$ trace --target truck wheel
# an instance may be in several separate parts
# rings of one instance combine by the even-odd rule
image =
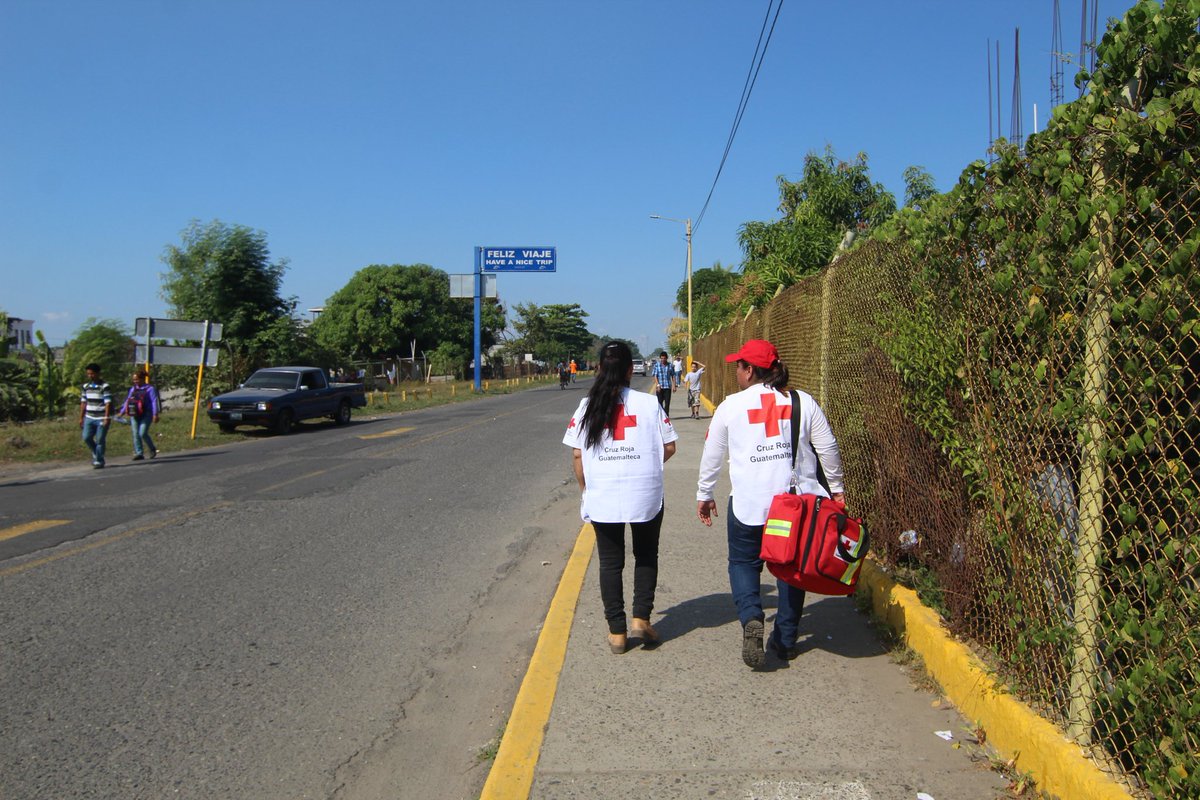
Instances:
[[[275,433],[281,435],[286,435],[292,431],[294,424],[294,416],[292,411],[288,409],[284,409],[277,415],[273,428]]]
[[[342,400],[334,417],[335,424],[344,425],[350,422],[351,416],[351,404],[349,400]]]
[[[235,433],[236,425],[229,423],[218,423],[219,430],[223,433],[228,434]]]

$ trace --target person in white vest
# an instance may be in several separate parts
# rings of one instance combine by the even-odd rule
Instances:
[[[726,362],[736,362],[738,392],[728,396],[714,411],[701,460],[697,494],[697,513],[701,522],[709,527],[717,513],[713,490],[724,460],[729,459],[731,490],[727,511],[728,569],[732,594],[742,626],[741,657],[753,669],[765,663],[763,609],[760,582],[763,561],[759,558],[764,525],[773,496],[787,491],[792,482],[792,399],[788,391],[789,372],[772,344],[765,340],[748,340],[737,353],[726,356]],[[809,394],[797,391],[800,402],[799,432],[795,466],[796,492],[822,495],[844,502],[843,476],[839,448],[824,413]],[[778,610],[768,645],[779,658],[789,660],[799,655],[797,640],[805,596],[804,591],[778,580]],[[829,491],[821,484],[819,470],[823,470]]]
[[[630,389],[633,367],[632,352],[626,344],[614,340],[601,349],[595,380],[569,421],[562,442],[573,450],[573,469],[582,493],[581,517],[595,528],[601,597],[609,630],[608,641],[612,653],[624,653],[631,639],[640,640],[645,647],[655,647],[660,637],[650,623],[657,582],[659,537],[664,511],[663,464],[675,453],[677,434],[655,396]],[[625,524],[629,523],[634,557],[632,623],[627,623],[623,589],[625,553]]]

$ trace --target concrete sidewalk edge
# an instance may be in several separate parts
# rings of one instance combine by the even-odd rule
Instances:
[[[861,580],[869,591],[876,616],[891,625],[924,660],[926,670],[942,687],[945,694],[967,719],[975,720],[987,733],[987,740],[1005,759],[1014,759],[1017,768],[1031,775],[1041,789],[1062,798],[1088,798],[1092,800],[1133,800],[1129,791],[1090,760],[1080,746],[1069,740],[1053,725],[1011,695],[991,677],[988,667],[966,647],[952,638],[936,613],[922,604],[914,592],[893,582],[874,561],[867,560]]]
[[[480,800],[525,800],[529,795],[542,744],[557,690],[559,676],[564,662],[575,611],[593,551],[594,531],[590,524],[585,524],[578,534],[575,545],[561,576],[532,656],[530,664],[517,695],[496,756],[480,796]]]

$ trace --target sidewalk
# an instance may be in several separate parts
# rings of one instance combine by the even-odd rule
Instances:
[[[793,662],[782,662],[769,652],[764,670],[753,672],[740,659],[741,633],[727,582],[724,520],[728,490],[727,470],[717,488],[720,516],[710,530],[695,518],[695,483],[709,415],[697,421],[684,416],[673,420],[679,433],[678,452],[665,468],[667,516],[661,536],[659,585],[652,622],[665,640],[656,650],[635,649],[618,656],[608,652],[594,557],[588,564],[573,614],[562,627],[569,630],[560,674],[536,695],[554,695],[544,738],[522,767],[532,771],[530,797],[599,800],[634,797],[841,800],[916,798],[921,791],[936,800],[990,800],[1004,795],[1005,782],[970,739],[972,727],[941,697],[915,688],[906,670],[892,661],[869,621],[850,598],[809,596],[800,630],[805,652]],[[483,797],[516,797],[525,795],[502,788],[515,782],[490,780]],[[767,630],[771,630],[775,592],[773,579],[764,571]],[[522,736],[521,696],[505,738]],[[632,555],[626,565],[626,601],[631,597]],[[566,574],[559,594],[571,591]],[[502,746],[494,772],[506,757]],[[949,731],[953,742],[939,737],[937,733]]]

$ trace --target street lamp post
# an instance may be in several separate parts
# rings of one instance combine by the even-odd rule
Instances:
[[[649,216],[653,219],[668,221],[685,224],[687,252],[686,264],[687,284],[687,357],[686,368],[690,369],[692,361],[692,220],[688,218],[684,220],[665,217],[655,214]]]

